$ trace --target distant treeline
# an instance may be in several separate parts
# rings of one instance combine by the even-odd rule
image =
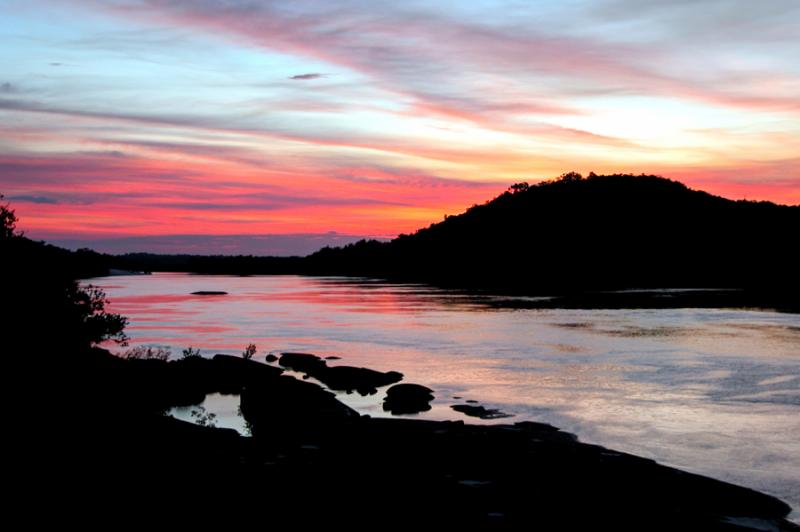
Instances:
[[[265,274],[290,274],[305,273],[305,265],[306,259],[301,257],[280,257],[241,255],[206,255],[131,253],[117,256],[105,256],[111,268],[123,270],[151,272],[157,271],[170,272],[186,272],[210,274],[233,274],[242,275]]]

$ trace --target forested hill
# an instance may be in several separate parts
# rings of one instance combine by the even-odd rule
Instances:
[[[518,184],[494,199],[409,235],[403,235],[387,243],[364,241],[341,248],[325,248],[307,258],[307,268],[315,273],[368,275],[465,287],[497,288],[544,293],[598,289],[661,287],[705,287],[774,288],[786,283],[797,285],[798,262],[794,258],[800,232],[800,206],[781,206],[767,202],[733,201],[691,189],[678,182],[652,175],[593,175],[586,178],[571,172],[558,179],[534,185]]]

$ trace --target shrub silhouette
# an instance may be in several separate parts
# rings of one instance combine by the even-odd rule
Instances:
[[[3,204],[4,196],[0,193],[0,239],[9,239],[16,235],[16,223],[18,220],[14,211],[10,209],[8,204]]]
[[[193,349],[191,346],[182,350],[182,359],[201,358],[200,349]]]
[[[256,345],[251,343],[246,347],[242,354],[242,356],[245,360],[249,360],[253,358],[257,351]]]
[[[14,305],[6,315],[4,321],[14,339],[40,342],[44,332],[51,340],[66,346],[84,347],[110,340],[124,345],[127,340],[124,330],[128,320],[118,314],[111,313],[106,310],[107,300],[103,290],[91,285],[83,287],[76,280],[83,273],[90,275],[106,273],[106,269],[97,264],[93,253],[71,252],[26,238],[16,229],[17,215],[7,204],[0,204],[0,279],[4,299]]]
[[[171,350],[168,348],[157,346],[158,347],[148,346],[137,346],[124,352],[122,356],[127,359],[136,360],[153,360],[168,361],[171,356]]]

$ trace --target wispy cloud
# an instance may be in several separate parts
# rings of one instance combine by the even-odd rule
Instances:
[[[8,198],[9,200],[17,202],[23,202],[39,204],[57,204],[58,200],[54,198],[43,196],[21,195],[16,195]]]
[[[301,80],[301,81],[318,79],[325,77],[325,74],[317,73],[307,73],[303,74],[294,75],[288,78],[292,80]]]

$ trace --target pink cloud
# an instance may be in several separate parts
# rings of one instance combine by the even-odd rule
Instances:
[[[321,233],[329,231],[378,236],[389,236],[410,230],[500,191],[501,185],[445,179],[420,172],[404,172],[376,167],[340,167],[334,172],[325,167],[288,174],[267,169],[258,172],[230,163],[194,163],[190,161],[76,154],[49,156],[0,156],[0,188],[6,195],[21,197],[16,206],[22,219],[21,227],[37,237],[160,235],[175,234],[244,234]]]

